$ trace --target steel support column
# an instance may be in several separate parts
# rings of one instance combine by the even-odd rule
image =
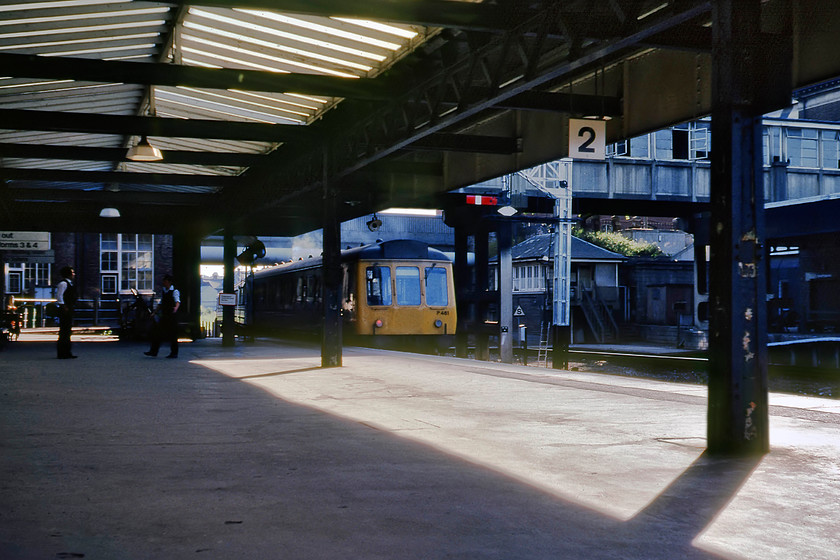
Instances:
[[[490,357],[489,346],[489,337],[486,327],[488,304],[487,300],[489,284],[489,231],[483,222],[477,229],[475,236],[475,272],[476,276],[474,286],[476,297],[475,335],[476,341],[475,358],[479,360],[488,361]]]
[[[501,222],[497,228],[499,275],[499,292],[500,296],[499,307],[499,337],[500,357],[501,363],[513,363],[513,318],[512,295],[513,289],[512,252],[512,224],[508,222]]]
[[[456,295],[457,315],[457,321],[455,341],[455,348],[456,356],[462,358],[468,358],[468,345],[469,335],[467,326],[470,322],[472,310],[468,302],[467,292],[470,288],[470,272],[468,264],[468,246],[469,234],[464,224],[458,223],[454,226],[455,244],[454,279]]]
[[[342,367],[342,350],[343,342],[341,310],[342,306],[342,276],[340,256],[341,245],[340,224],[338,220],[337,209],[338,200],[336,192],[329,187],[326,171],[327,167],[326,155],[324,163],[325,169],[323,203],[323,326],[321,360],[321,367]]]
[[[224,266],[223,289],[223,293],[229,294],[234,293],[234,276],[235,272],[236,242],[231,231],[227,228],[224,233],[223,244],[223,262]],[[235,343],[235,306],[223,305],[222,342],[223,347],[232,347]]]
[[[762,454],[769,450],[767,372],[766,353],[766,261],[764,257],[764,225],[761,115],[756,107],[756,95],[761,88],[758,67],[760,60],[760,0],[718,0],[713,6],[713,97],[712,134],[715,144],[712,153],[711,178],[711,216],[709,398],[707,435],[709,452],[741,455]]]
[[[188,233],[180,233],[173,236],[173,274],[176,286],[179,290],[181,299],[179,310],[181,317],[181,322],[186,324],[182,334],[194,340],[200,337],[200,319],[201,289],[200,266],[201,255],[200,248],[200,239],[195,235]]]

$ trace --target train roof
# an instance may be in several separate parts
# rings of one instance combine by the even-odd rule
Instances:
[[[444,261],[452,261],[444,252],[433,248],[420,240],[396,240],[382,241],[358,247],[346,249],[341,252],[341,262],[361,260],[409,259]],[[322,263],[322,256],[319,256],[278,265],[255,272],[255,276],[269,276],[273,273],[283,273],[298,270],[303,270],[320,267]]]

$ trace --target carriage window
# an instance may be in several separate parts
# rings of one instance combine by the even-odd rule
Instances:
[[[397,303],[400,305],[420,305],[421,299],[419,269],[416,267],[404,267],[396,267],[396,285]]]
[[[389,267],[370,266],[366,270],[366,281],[367,301],[368,305],[392,305],[391,284],[391,272]]]
[[[307,275],[305,279],[304,286],[304,296],[306,302],[312,302],[316,300],[318,287],[317,284],[317,278],[313,275]]]
[[[444,306],[448,305],[448,297],[446,269],[438,267],[427,267],[425,270],[426,296],[426,304],[430,306]]]

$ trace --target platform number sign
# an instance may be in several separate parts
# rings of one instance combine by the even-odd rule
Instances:
[[[605,160],[605,153],[606,121],[590,119],[569,119],[569,157],[579,159],[584,159]]]

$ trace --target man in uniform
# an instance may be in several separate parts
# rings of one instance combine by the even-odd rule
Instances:
[[[57,345],[57,355],[58,359],[70,359],[77,358],[71,351],[71,339],[74,309],[77,299],[77,292],[74,284],[75,274],[75,270],[71,266],[66,266],[61,269],[62,280],[56,285],[56,297],[58,306],[59,320],[59,333]]]
[[[177,312],[180,306],[180,292],[173,286],[171,275],[165,275],[162,282],[163,286],[160,302],[155,314],[156,323],[152,337],[150,349],[143,354],[153,357],[157,356],[162,340],[168,340],[170,344],[170,352],[167,358],[178,358],[178,351]]]

